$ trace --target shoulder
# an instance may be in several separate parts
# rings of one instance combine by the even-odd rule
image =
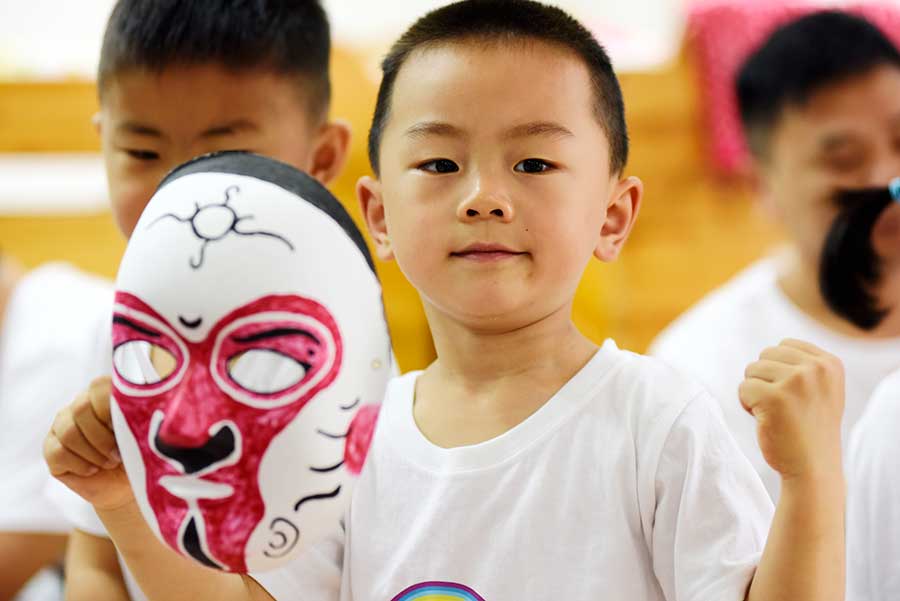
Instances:
[[[42,295],[54,292],[66,292],[69,301],[92,300],[98,298],[110,297],[112,293],[112,282],[104,278],[82,271],[71,265],[64,263],[49,263],[28,272],[19,284],[31,294]]]
[[[378,415],[371,434],[371,448],[377,447],[379,438],[391,435],[384,432],[402,429],[404,420],[413,405],[416,379],[422,371],[413,371],[405,374],[392,377],[387,384],[383,400],[378,409]]]
[[[90,351],[108,330],[113,300],[113,287],[110,281],[86,273],[66,264],[55,263],[43,266],[28,273],[21,281],[10,301],[8,309],[8,320],[4,325],[4,335],[24,340],[27,346],[63,351],[68,348],[75,348],[82,352]]]
[[[863,469],[866,464],[882,463],[893,466],[894,458],[900,455],[900,436],[898,436],[898,424],[900,424],[900,369],[883,380],[876,389],[867,405],[864,413],[852,432],[849,447],[849,468],[850,472]]]
[[[38,268],[25,275],[20,282],[10,302],[10,315],[16,318],[23,319],[33,316],[40,316],[41,321],[68,330],[78,325],[100,318],[107,319],[111,310],[114,295],[112,282],[97,276],[83,272],[72,266],[61,263],[52,263]]]
[[[666,437],[672,426],[689,405],[701,398],[704,406],[708,406],[709,396],[702,385],[690,375],[657,358],[617,349],[609,340],[600,351],[606,353],[613,365],[602,378],[602,384],[595,396],[595,402],[612,405],[616,414],[625,418],[638,444],[654,441],[654,445]]]
[[[710,349],[715,347],[717,341],[725,341],[754,323],[757,315],[764,317],[765,298],[775,290],[775,267],[772,259],[763,259],[751,265],[720,287],[709,294],[667,326],[651,345],[650,354],[668,359],[682,357],[703,348]]]

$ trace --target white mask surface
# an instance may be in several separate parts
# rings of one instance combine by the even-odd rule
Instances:
[[[157,535],[173,549],[210,567],[236,572],[263,571],[284,564],[296,551],[339,528],[355,476],[359,471],[391,368],[391,352],[380,287],[362,237],[336,199],[310,177],[286,165],[247,153],[223,153],[200,158],[181,166],[166,178],[142,215],[119,268],[114,319],[113,419],[122,459],[143,514]]]

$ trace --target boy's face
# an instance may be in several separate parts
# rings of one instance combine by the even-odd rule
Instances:
[[[890,180],[900,175],[900,68],[883,66],[825,88],[812,95],[804,105],[787,107],[773,129],[767,158],[759,166],[764,202],[786,228],[789,236],[797,245],[807,265],[817,267],[824,239],[839,209],[831,200],[836,190],[887,186]],[[900,206],[887,210],[874,232],[874,247],[900,255]]]
[[[160,72],[130,70],[113,75],[103,91],[99,123],[112,207],[117,223],[124,234],[129,237],[141,213],[161,180],[172,168],[199,155],[220,150],[246,150],[274,158],[308,172],[325,184],[336,174],[343,161],[349,134],[344,126],[320,125],[309,113],[308,104],[294,79],[261,70],[231,71],[217,65],[171,66]]]
[[[569,305],[583,271],[592,254],[613,261],[630,230],[640,201],[640,182],[633,178],[621,180],[609,171],[609,143],[594,113],[595,101],[588,70],[574,54],[540,42],[484,45],[457,42],[413,53],[402,68],[395,82],[390,115],[382,141],[380,181],[361,179],[358,191],[381,258],[394,258],[427,304],[456,320],[480,326],[505,328],[535,321]]]

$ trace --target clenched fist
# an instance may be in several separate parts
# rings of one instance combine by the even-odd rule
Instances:
[[[133,500],[133,495],[118,453],[110,415],[110,378],[104,377],[93,381],[87,391],[81,394],[70,404],[58,412],[51,429],[44,441],[44,457],[51,474],[98,509],[111,509],[119,507]]]
[[[845,395],[843,366],[838,358],[806,342],[789,339],[763,351],[759,359],[747,367],[744,380],[739,387],[739,397],[743,406],[757,421],[759,443],[763,455],[768,464],[780,474],[783,480],[841,473],[842,466],[841,443],[841,425]]]

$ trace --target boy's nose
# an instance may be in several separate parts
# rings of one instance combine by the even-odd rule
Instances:
[[[514,208],[509,199],[503,195],[491,193],[478,192],[458,205],[457,216],[462,222],[472,222],[484,220],[495,220],[505,223],[511,222],[514,217]]]

